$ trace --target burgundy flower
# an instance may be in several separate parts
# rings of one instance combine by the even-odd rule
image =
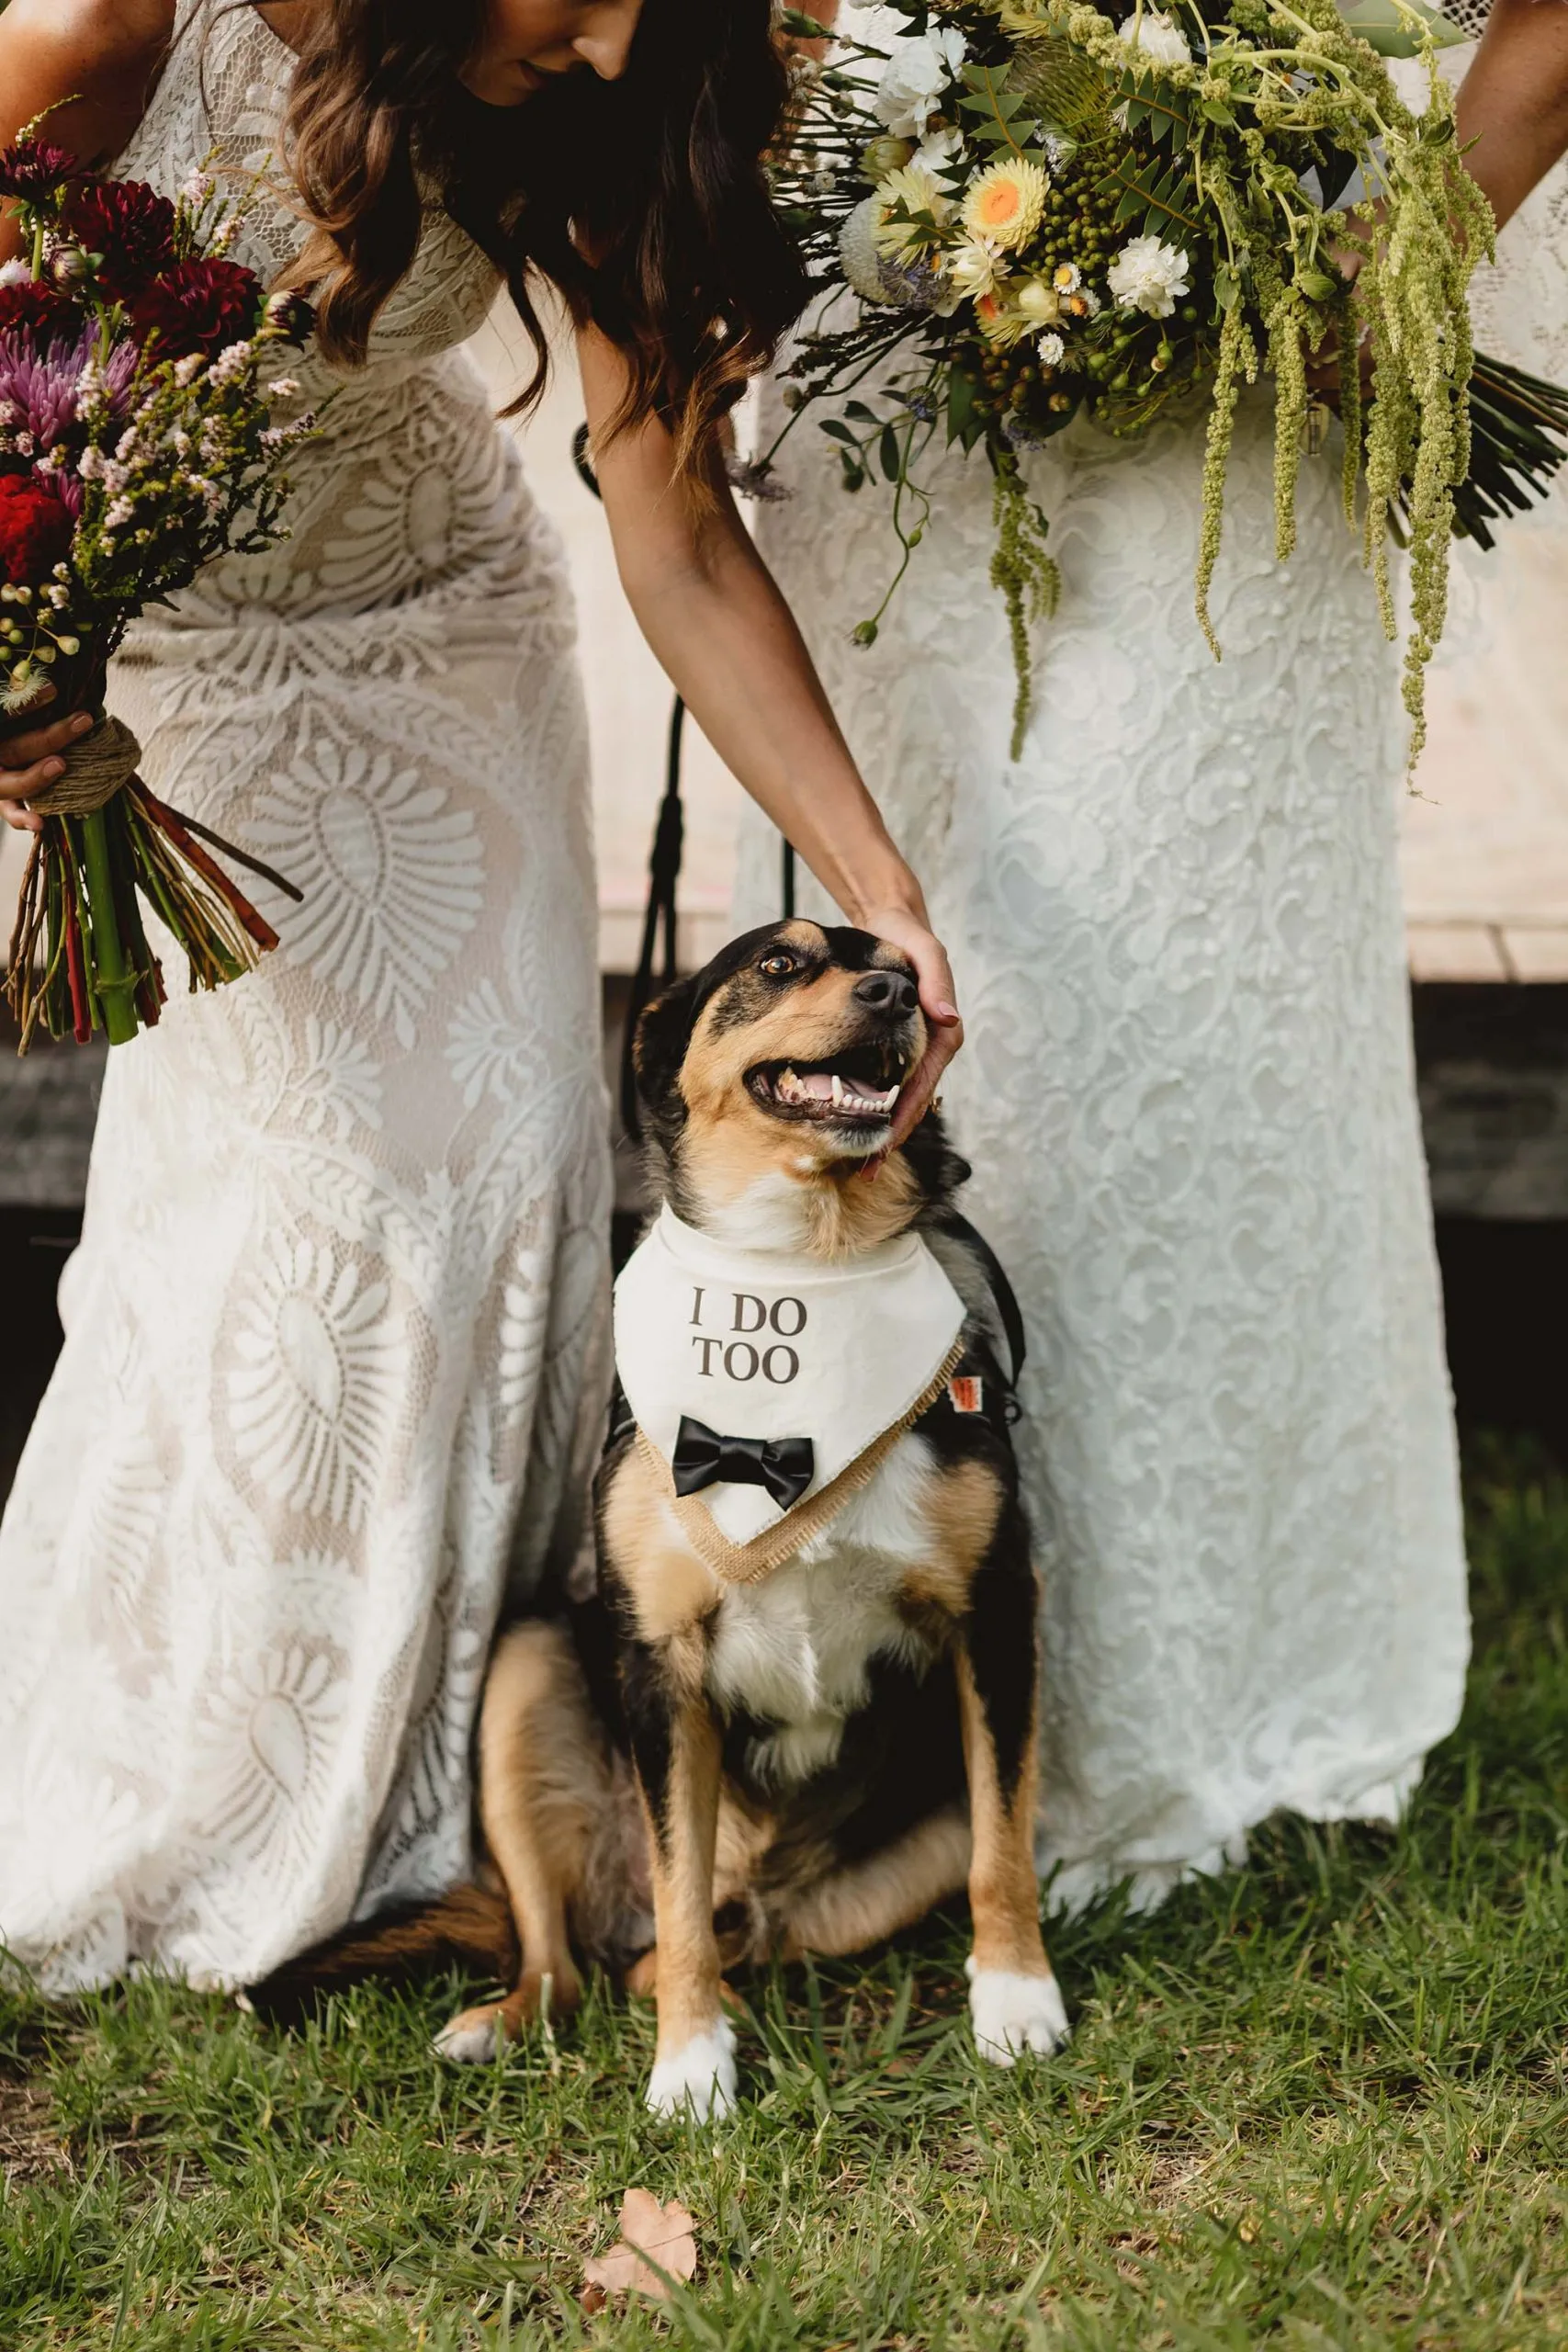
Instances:
[[[242,266],[221,257],[182,261],[144,288],[130,305],[133,326],[145,341],[156,337],[155,357],[175,360],[198,353],[213,358],[227,346],[252,335],[256,328],[263,288],[254,274]]]
[[[35,205],[57,196],[69,181],[81,175],[82,167],[77,158],[68,152],[41,141],[22,141],[0,152],[0,196]]]
[[[73,527],[71,514],[53,491],[33,475],[0,475],[0,577],[13,586],[43,584],[70,549]]]
[[[175,211],[171,202],[144,183],[85,181],[71,188],[60,220],[62,232],[88,253],[104,255],[96,281],[109,300],[130,302],[175,262]]]
[[[37,281],[28,280],[0,287],[0,336],[17,329],[36,336],[47,336],[53,333],[69,333],[80,327],[80,318],[66,296],[54,287]]]

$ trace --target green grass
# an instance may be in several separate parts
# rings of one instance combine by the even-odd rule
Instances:
[[[975,2062],[962,2027],[962,1921],[941,1921],[870,1962],[752,1981],[743,2116],[714,2136],[650,2121],[638,2105],[651,2049],[651,2015],[597,1991],[576,2027],[470,2073],[437,2069],[425,2042],[453,1996],[357,1992],[301,2041],[271,2035],[224,2002],[148,1984],[64,2010],[11,1994],[0,2007],[0,2146],[11,2180],[0,2218],[0,2347],[269,2348],[682,2344],[733,2352],[867,2347],[1386,2346],[1477,2352],[1568,2344],[1568,1490],[1514,1466],[1472,1481],[1478,1649],[1468,1712],[1398,1834],[1269,1826],[1244,1872],[1184,1890],[1154,1920],[1126,1920],[1114,1904],[1054,1932],[1053,1948],[1077,2027],[1066,2057],[998,2075]],[[701,2267],[674,2312],[578,2307],[582,2259],[608,2245],[628,2184],[682,2199],[696,2216]]]

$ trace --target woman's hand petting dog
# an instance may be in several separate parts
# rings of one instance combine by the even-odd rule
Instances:
[[[902,1089],[887,1148],[897,1149],[923,1118],[936,1096],[945,1069],[964,1044],[964,1025],[955,1002],[956,992],[947,953],[920,916],[903,907],[872,908],[863,917],[862,928],[902,950],[914,967],[928,1029],[926,1051]]]

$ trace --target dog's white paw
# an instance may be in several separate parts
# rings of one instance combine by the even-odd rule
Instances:
[[[977,1969],[972,1960],[966,1964],[970,1981],[970,2007],[977,2052],[991,2064],[1010,2068],[1020,2052],[1027,2049],[1045,2056],[1066,2041],[1070,2030],[1061,1993],[1054,1975],[1035,1976],[1007,1971]]]
[[[434,2037],[433,2047],[437,2056],[456,2064],[490,2064],[506,2046],[506,2035],[498,2006],[468,2009],[448,2021]]]
[[[728,2021],[721,2019],[709,2030],[693,2037],[681,2050],[655,2064],[648,2086],[647,2104],[652,2112],[669,2117],[687,2110],[697,2122],[718,2119],[731,2112],[736,2103],[737,2076],[734,2031]]]

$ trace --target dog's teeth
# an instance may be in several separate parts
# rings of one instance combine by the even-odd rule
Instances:
[[[845,1091],[840,1077],[835,1072],[831,1079],[831,1099],[834,1109],[839,1109],[843,1106],[845,1100]]]

